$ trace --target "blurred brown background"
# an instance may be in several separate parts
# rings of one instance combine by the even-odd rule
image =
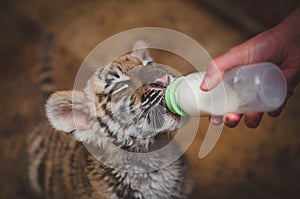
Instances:
[[[0,199],[19,199],[32,198],[25,179],[24,148],[24,141],[28,133],[40,119],[39,110],[41,106],[38,83],[38,68],[41,63],[43,41],[47,32],[53,33],[55,37],[54,54],[54,62],[55,74],[58,89],[67,89],[72,87],[76,73],[82,61],[93,48],[102,41],[111,36],[122,31],[137,27],[156,26],[174,29],[186,34],[199,42],[214,57],[223,53],[233,46],[262,31],[278,23],[300,4],[295,0],[284,1],[274,0],[263,1],[255,0],[240,1],[234,0],[205,0],[199,1],[161,0],[144,1],[132,0],[116,1],[44,0],[24,0],[20,1],[0,0],[0,58],[1,62],[0,71],[1,80],[0,89],[1,98],[0,135]],[[233,129],[225,128],[218,143],[211,153],[204,159],[198,159],[199,149],[208,125],[206,118],[201,119],[201,124],[196,140],[187,152],[195,179],[195,187],[191,198],[204,198],[209,199],[226,198],[243,198],[247,199],[258,198],[300,198],[300,192],[300,131],[299,123],[300,115],[300,91],[299,86],[294,95],[290,100],[282,115],[276,119],[265,116],[260,126],[256,129],[247,129],[242,122],[238,127]]]

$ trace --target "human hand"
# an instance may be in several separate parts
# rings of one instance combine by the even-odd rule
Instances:
[[[285,19],[282,23],[271,29],[264,32],[241,44],[233,48],[223,55],[214,59],[209,65],[206,75],[200,87],[203,91],[207,91],[215,87],[221,80],[225,72],[230,69],[239,66],[261,62],[272,62],[279,66],[286,78],[288,86],[287,99],[293,94],[294,89],[298,83],[300,78],[300,24],[299,20],[300,14],[300,7],[297,10]],[[261,120],[263,113],[247,113],[245,116],[245,122],[246,126],[253,128],[257,127]],[[235,127],[239,122],[242,116],[242,115],[234,113],[228,113],[224,118],[225,125],[229,127]],[[224,117],[217,117],[215,116],[210,118],[211,123],[216,124],[220,123]],[[275,117],[281,113],[283,106],[275,111],[269,113],[270,116]]]

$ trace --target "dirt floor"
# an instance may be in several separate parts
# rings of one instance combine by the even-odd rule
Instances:
[[[29,192],[25,176],[24,153],[24,141],[28,133],[41,118],[39,110],[41,106],[38,83],[38,68],[41,62],[43,40],[47,32],[53,33],[55,37],[54,54],[54,65],[58,89],[67,89],[72,88],[76,73],[81,63],[88,54],[97,44],[115,34],[132,28],[150,26],[169,28],[182,32],[199,42],[214,57],[245,40],[248,35],[227,23],[222,18],[193,1],[166,0],[139,1],[135,0],[115,1],[46,0],[44,1],[34,0],[12,1],[0,1],[0,53],[1,59],[0,75],[1,79],[0,90],[1,97],[0,134],[0,198],[7,199],[11,198],[16,199],[32,198]],[[201,119],[197,137],[187,152],[195,181],[195,188],[190,198],[204,198],[208,199],[227,198],[243,198],[247,199],[258,198],[300,198],[300,188],[300,138],[299,131],[300,91],[299,86],[294,95],[290,100],[281,116],[275,119],[265,116],[260,126],[256,129],[248,129],[242,123],[234,129],[224,128],[223,132],[218,143],[211,153],[204,159],[198,159],[199,149],[208,125],[207,118]],[[181,72],[192,72],[182,65]]]

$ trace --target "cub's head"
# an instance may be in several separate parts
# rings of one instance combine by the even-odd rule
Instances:
[[[164,68],[154,63],[149,55],[144,42],[140,41],[136,43],[133,51],[116,59],[106,66],[98,69],[88,81],[84,90],[80,91],[76,90],[56,92],[51,96],[46,105],[46,110],[47,116],[52,126],[58,130],[66,132],[72,132],[77,140],[101,146],[108,141],[112,142],[116,145],[125,148],[148,147],[154,139],[155,136],[161,133],[168,133],[177,130],[184,122],[181,117],[170,112],[166,107],[164,96],[165,89],[175,77],[167,68]]]

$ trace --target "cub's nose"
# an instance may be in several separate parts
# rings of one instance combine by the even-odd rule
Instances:
[[[168,86],[170,82],[170,78],[168,74],[166,74],[154,80],[152,84],[150,85],[158,85],[163,87],[167,87]]]

